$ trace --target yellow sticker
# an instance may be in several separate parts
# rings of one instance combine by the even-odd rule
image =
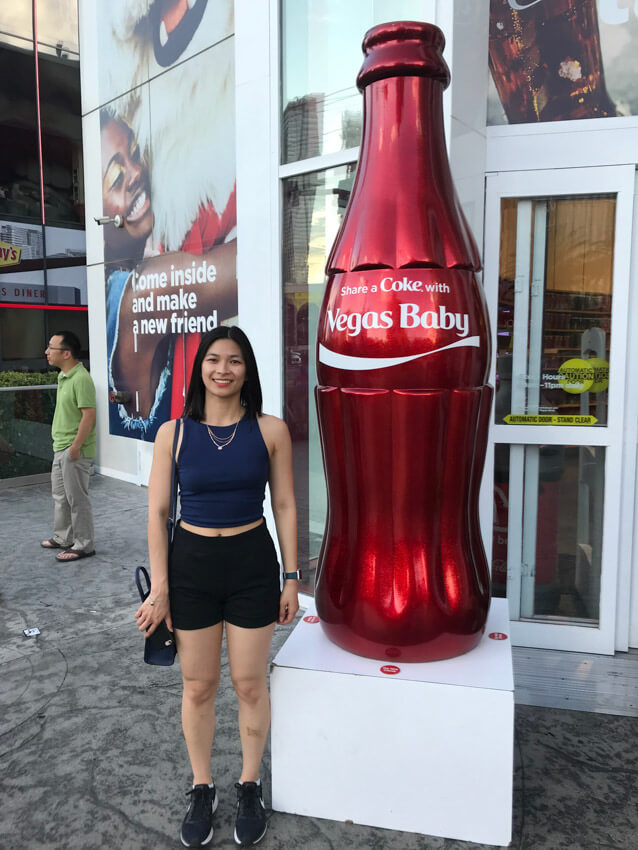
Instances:
[[[558,372],[558,381],[562,389],[568,393],[573,394],[580,394],[590,389],[594,381],[594,368],[590,365],[592,361],[588,361],[578,358],[573,358],[568,360],[559,367]]]
[[[609,363],[603,359],[597,358],[590,358],[587,362],[594,371],[593,382],[589,390],[590,392],[595,393],[607,389],[609,382]]]
[[[21,248],[4,242],[0,242],[0,266],[20,264]]]
[[[578,414],[570,415],[544,414],[509,414],[503,418],[506,424],[537,425],[593,425],[598,421],[595,416]]]

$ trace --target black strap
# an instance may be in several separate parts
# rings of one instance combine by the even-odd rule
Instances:
[[[135,569],[135,580],[142,602],[146,599],[150,592],[150,580],[149,575],[145,567],[140,566]],[[145,587],[143,586],[142,579],[144,579]]]
[[[177,520],[177,493],[178,489],[177,466],[177,449],[182,420],[176,420],[172,454],[171,487],[169,517],[167,521],[167,526],[169,542],[169,548],[172,543],[175,531]]]

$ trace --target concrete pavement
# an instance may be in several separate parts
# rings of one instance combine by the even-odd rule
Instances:
[[[96,556],[73,564],[61,564],[38,543],[50,535],[52,508],[48,484],[0,489],[0,848],[156,850],[180,847],[179,830],[190,780],[187,755],[180,731],[180,668],[151,668],[142,663],[142,641],[132,617],[136,606],[134,567],[146,563],[146,489],[97,475],[90,484],[96,523]],[[626,850],[636,845],[638,755],[633,718],[517,706],[513,848],[537,850],[612,848]],[[489,850],[483,845],[274,813],[262,848],[400,848],[404,850]],[[212,847],[233,847],[234,787],[241,766],[234,697],[225,656],[219,693],[213,765],[220,798]],[[265,753],[263,776],[266,803],[270,802],[269,752]],[[290,628],[277,628],[272,654],[286,639]],[[295,718],[313,735],[313,717]],[[22,629],[39,627],[40,636],[27,639]],[[299,782],[308,767],[299,753]],[[381,762],[378,780],[384,782]]]

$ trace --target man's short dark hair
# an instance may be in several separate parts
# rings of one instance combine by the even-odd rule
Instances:
[[[61,347],[70,351],[74,359],[79,359],[81,351],[81,344],[79,338],[73,331],[65,330],[59,330],[53,332],[51,336],[57,336],[61,337]]]

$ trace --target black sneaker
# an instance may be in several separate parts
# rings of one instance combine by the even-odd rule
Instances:
[[[215,787],[211,788],[205,784],[197,784],[186,794],[192,798],[181,828],[181,841],[187,847],[201,847],[210,842],[213,836],[213,815],[217,808],[218,800]]]
[[[253,845],[259,842],[266,832],[267,828],[267,822],[263,800],[261,783],[251,782],[238,783],[235,786],[237,790],[237,811],[234,838],[237,843],[243,846]]]

